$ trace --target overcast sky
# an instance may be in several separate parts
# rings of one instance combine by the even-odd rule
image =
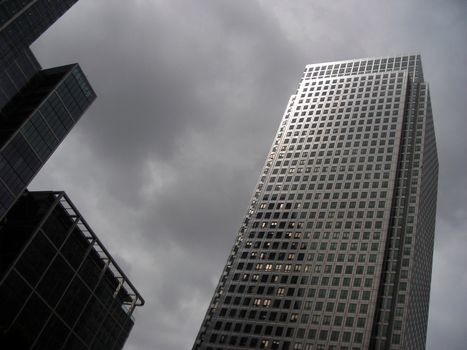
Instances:
[[[467,3],[462,0],[379,1],[241,0],[224,1],[138,0],[81,0],[32,46],[43,67],[79,62],[99,97],[29,187],[35,190],[65,190],[89,223],[146,299],[146,305],[135,314],[136,322],[125,349],[179,350],[191,348],[225,261],[248,205],[250,197],[290,94],[294,93],[305,64],[364,57],[421,52],[425,77],[430,84],[440,164],[438,211],[427,349],[464,349],[467,342],[467,122],[467,21]]]

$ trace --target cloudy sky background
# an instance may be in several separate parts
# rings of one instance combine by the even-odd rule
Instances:
[[[185,0],[81,0],[34,44],[33,49],[44,67],[79,62],[99,97],[36,178],[30,188],[65,190],[146,299],[146,305],[136,313],[136,323],[125,349],[181,350],[191,348],[224,263],[245,212],[257,178],[288,99],[295,90],[305,64],[364,57],[421,52],[425,77],[430,84],[440,162],[438,213],[427,349],[464,349],[467,342],[467,136],[467,68],[467,5],[463,0],[377,1],[335,0],[331,1],[279,0]]]

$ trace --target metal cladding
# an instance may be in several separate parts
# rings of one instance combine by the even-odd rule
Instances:
[[[425,349],[433,250],[437,189],[438,164],[429,89],[423,78],[420,54],[370,58],[307,65],[295,94],[291,96],[256,186],[247,212],[193,347],[198,350],[258,349],[304,350],[327,349]]]

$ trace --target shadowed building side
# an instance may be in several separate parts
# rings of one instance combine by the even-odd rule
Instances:
[[[28,46],[78,0],[2,0],[0,4],[0,309],[0,349],[121,349],[134,323],[132,315],[135,307],[145,302],[68,198],[63,192],[27,192],[27,186],[95,99],[96,95],[77,63],[43,70]]]
[[[68,10],[72,6],[79,0],[2,0],[0,3],[0,71],[4,71],[11,63],[16,58],[28,50],[29,46]]]
[[[136,306],[143,305],[144,301],[129,280],[65,194],[61,192],[30,192],[26,191],[9,212],[0,226],[0,307],[2,311],[0,315],[0,347],[5,348],[18,342],[26,349],[122,349],[134,323],[132,314]]]
[[[78,0],[28,0],[24,1],[6,0],[0,2],[0,221],[5,214],[84,112],[94,100],[96,96],[85,76],[77,64],[43,70],[31,51],[29,46],[74,4]]]
[[[0,112],[0,220],[59,145],[96,97],[94,92],[78,65],[74,64],[39,71],[29,81],[3,108]]]

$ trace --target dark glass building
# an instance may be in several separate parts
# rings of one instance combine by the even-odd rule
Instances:
[[[0,2],[0,71],[4,71],[10,65],[13,60],[22,55],[29,50],[29,46],[59,18],[78,0],[4,0]]]
[[[10,207],[62,141],[84,112],[96,97],[87,80],[78,65],[71,65],[38,71],[2,109],[0,114],[0,220]]]
[[[64,192],[30,192],[26,191],[7,214],[0,227],[0,322],[0,349],[31,349],[121,349],[133,325],[132,313],[135,307],[144,303],[142,298],[69,199]]]
[[[256,349],[297,350],[425,349],[435,226],[438,168],[436,145],[428,84],[424,81],[420,55],[404,55],[392,57],[369,58],[307,65],[295,94],[291,96],[251,200],[250,205],[206,314],[193,348],[199,350]]]
[[[30,45],[77,0],[0,0],[0,311],[0,349],[121,349],[134,323],[132,316],[135,307],[145,302],[67,197],[63,192],[27,192],[26,187],[97,96],[78,65],[72,64],[43,70],[30,49]]]
[[[74,4],[77,0],[33,0],[25,1],[7,0],[0,2],[0,220],[73,126],[96,97],[86,78],[77,64],[43,70],[28,47],[69,8]]]

